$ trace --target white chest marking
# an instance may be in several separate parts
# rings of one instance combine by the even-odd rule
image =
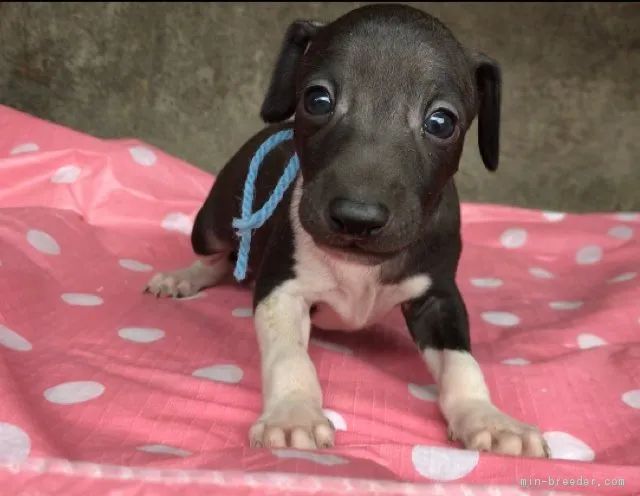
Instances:
[[[312,318],[314,325],[324,329],[358,330],[378,322],[399,304],[420,294],[430,285],[430,279],[424,275],[416,276],[396,285],[381,285],[378,281],[378,270],[366,269],[359,266],[344,267],[340,263],[321,271],[315,264],[309,273],[306,266],[298,266],[299,273],[305,274],[299,279],[309,291],[305,291],[307,300],[316,303],[317,309]],[[319,286],[317,278],[320,273],[322,278]]]
[[[380,266],[367,266],[334,258],[318,248],[307,233],[301,228],[297,214],[297,208],[301,191],[301,179],[295,185],[293,196],[291,216],[295,240],[296,251],[295,256],[297,278],[292,282],[292,290],[302,295],[309,305],[316,304],[317,310],[313,317],[313,324],[324,329],[347,330],[358,330],[375,323],[388,314],[394,307],[407,300],[418,296],[429,288],[431,280],[426,274],[414,276],[394,285],[384,285],[379,282],[380,274]]]

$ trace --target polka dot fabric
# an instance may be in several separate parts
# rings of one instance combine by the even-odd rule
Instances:
[[[555,457],[551,460],[518,459],[464,450],[446,440],[446,430],[436,404],[437,391],[397,313],[375,329],[359,333],[315,333],[309,347],[325,393],[325,411],[337,428],[337,448],[325,451],[249,450],[247,432],[260,410],[260,369],[248,291],[225,285],[182,300],[153,298],[140,292],[154,271],[180,267],[192,262],[189,234],[193,219],[214,178],[137,140],[102,141],[0,106],[0,447],[0,480],[6,494],[30,492],[75,495],[96,494],[274,494],[417,494],[421,495],[640,494],[640,450],[637,442],[640,423],[640,215],[633,213],[578,215],[469,204],[463,206],[465,248],[458,281],[467,302],[476,354],[497,404],[508,413],[541,427]]]

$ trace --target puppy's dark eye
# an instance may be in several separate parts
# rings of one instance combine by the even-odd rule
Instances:
[[[456,123],[456,118],[453,113],[448,110],[440,108],[436,110],[425,118],[423,127],[425,132],[434,136],[440,139],[447,139],[451,137],[455,131]]]
[[[314,86],[307,89],[304,96],[304,103],[305,111],[312,115],[324,115],[332,113],[334,104],[330,92],[325,88],[321,86]]]

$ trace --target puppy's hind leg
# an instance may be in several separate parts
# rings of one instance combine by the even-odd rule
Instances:
[[[156,273],[143,290],[158,297],[169,297],[182,298],[192,296],[196,294],[203,289],[214,286],[220,282],[229,271],[231,266],[227,253],[222,253],[207,259],[197,260],[190,266],[178,270]]]
[[[231,269],[231,262],[230,258],[231,248],[217,237],[211,230],[206,229],[208,223],[204,222],[203,214],[206,210],[202,208],[196,218],[191,237],[192,246],[194,251],[200,258],[187,267],[172,271],[157,273],[145,286],[144,291],[159,297],[167,297],[181,298],[193,296],[203,289],[217,285]]]

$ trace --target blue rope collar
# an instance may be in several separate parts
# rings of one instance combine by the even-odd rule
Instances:
[[[293,131],[289,129],[276,133],[263,142],[252,158],[245,183],[241,207],[241,218],[234,218],[232,224],[240,238],[240,242],[234,274],[237,281],[241,281],[245,279],[248,266],[251,239],[253,231],[259,228],[272,216],[285,193],[296,177],[299,170],[299,160],[297,154],[293,154],[275,188],[263,206],[256,212],[251,213],[255,192],[255,182],[261,165],[266,155],[281,143],[293,138]]]

